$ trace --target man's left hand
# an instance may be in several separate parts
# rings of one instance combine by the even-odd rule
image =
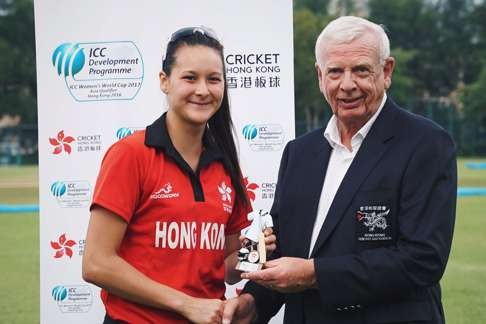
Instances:
[[[313,259],[307,259],[291,257],[283,257],[278,259],[272,260],[265,263],[265,268],[259,271],[244,273],[240,276],[244,279],[248,279],[256,282],[259,284],[283,293],[298,292],[308,289],[317,287],[316,284],[315,272]]]

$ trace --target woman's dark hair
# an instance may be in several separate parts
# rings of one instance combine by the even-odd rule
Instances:
[[[199,27],[191,28],[182,28],[173,34],[167,46],[166,53],[163,63],[162,69],[167,76],[170,76],[174,64],[176,60],[176,53],[179,48],[184,45],[189,46],[203,45],[216,50],[219,54],[223,64],[224,90],[222,102],[220,107],[216,113],[209,119],[207,131],[211,138],[223,152],[224,166],[230,176],[235,192],[236,199],[235,204],[235,209],[242,207],[245,211],[249,205],[244,183],[242,181],[242,173],[239,164],[236,147],[233,136],[234,128],[230,112],[224,55],[222,44],[216,38],[212,32]]]

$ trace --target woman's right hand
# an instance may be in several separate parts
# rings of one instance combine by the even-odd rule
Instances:
[[[271,228],[266,228],[264,231],[265,244],[267,256],[267,258],[275,251],[276,247],[276,236],[273,232],[273,229]]]
[[[182,315],[189,320],[194,323],[203,324],[220,324],[222,321],[223,312],[224,308],[224,301],[217,299],[208,299],[191,297],[190,301],[185,305],[183,307]]]

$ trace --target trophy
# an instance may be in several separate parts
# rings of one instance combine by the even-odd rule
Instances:
[[[273,227],[273,221],[271,215],[267,212],[261,210],[257,213],[252,211],[248,217],[252,222],[250,226],[243,232],[244,239],[242,243],[242,246],[238,253],[238,262],[235,269],[245,272],[260,270],[266,261],[266,249],[263,230]]]

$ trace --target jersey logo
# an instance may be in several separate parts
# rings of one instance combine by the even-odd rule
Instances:
[[[224,181],[218,186],[218,190],[221,195],[221,197],[223,209],[226,213],[230,214],[232,213],[232,209],[231,200],[232,202],[231,195],[232,191],[231,187],[226,185]]]
[[[178,192],[173,192],[173,188],[170,182],[169,182],[162,186],[162,188],[157,191],[154,192],[150,197],[150,198],[155,200],[160,199],[168,199],[180,197]]]
[[[225,202],[231,203],[231,197],[232,189],[228,186],[226,185],[224,181],[218,186],[219,193],[220,191],[222,201]]]

